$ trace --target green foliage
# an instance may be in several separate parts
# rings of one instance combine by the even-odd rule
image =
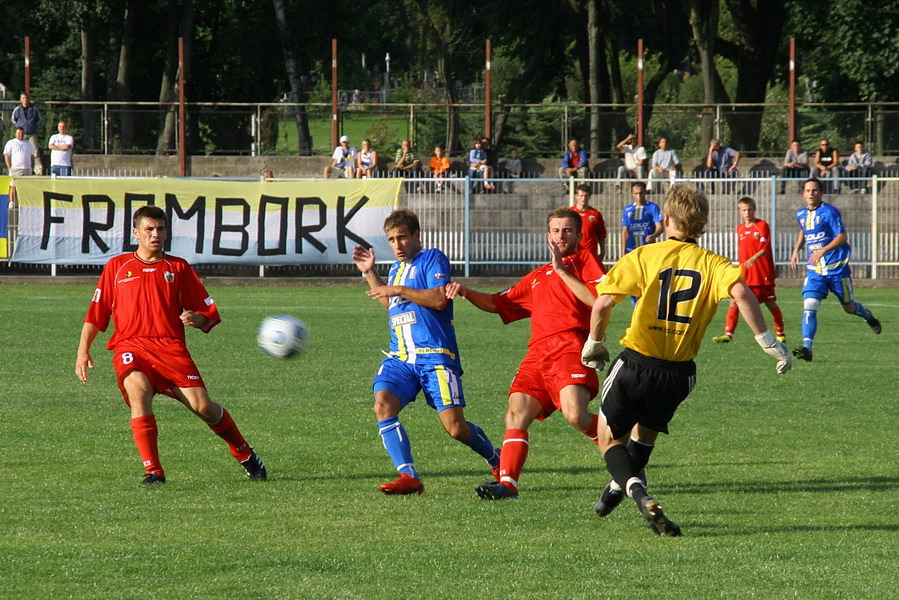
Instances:
[[[269,482],[250,483],[219,439],[181,405],[161,395],[155,403],[168,484],[144,490],[137,485],[142,472],[102,335],[94,347],[95,368],[87,385],[74,383],[74,352],[93,285],[1,284],[7,339],[29,341],[12,347],[1,364],[0,434],[4,447],[0,590],[9,598],[349,598],[384,599],[410,595],[438,600],[484,595],[500,598],[754,599],[791,598],[826,600],[893,597],[897,528],[892,508],[897,488],[894,440],[899,420],[895,410],[893,325],[899,321],[897,290],[856,289],[857,297],[878,312],[886,331],[874,337],[860,319],[844,314],[832,297],[823,303],[815,360],[779,378],[741,323],[734,343],[724,347],[707,342],[698,359],[698,385],[658,444],[648,471],[650,489],[686,534],[678,540],[653,537],[629,501],[604,520],[592,515],[591,506],[607,477],[597,450],[557,414],[531,427],[531,451],[521,479],[521,500],[494,503],[478,500],[471,489],[489,473],[481,458],[448,437],[421,398],[401,413],[428,491],[417,497],[384,497],[376,486],[395,475],[377,434],[369,386],[388,339],[383,308],[363,294],[364,285],[211,286],[225,321],[208,335],[188,331],[189,344],[214,398],[224,404],[269,467]],[[501,324],[498,318],[457,301],[455,320],[465,367],[466,417],[482,426],[496,445],[501,441],[508,383],[526,347],[528,323]],[[255,328],[265,314],[292,313],[309,324],[313,343],[305,355],[289,362],[270,359],[255,348]],[[798,341],[801,300],[797,288],[779,289],[791,341]],[[610,339],[623,332],[630,309],[625,301],[613,311]],[[723,305],[707,335],[716,335],[723,325]]]

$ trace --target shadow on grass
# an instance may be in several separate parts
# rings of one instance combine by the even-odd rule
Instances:
[[[821,479],[786,481],[764,481],[760,480],[742,481],[711,481],[676,483],[668,482],[668,487],[677,493],[696,494],[717,494],[730,492],[762,494],[767,493],[775,494],[782,493],[808,492],[817,493],[866,490],[871,491],[890,491],[899,489],[899,478],[889,477],[863,477],[861,478],[833,480]],[[651,484],[651,470],[647,470],[649,475]]]

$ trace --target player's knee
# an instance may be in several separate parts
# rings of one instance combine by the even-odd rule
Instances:
[[[813,312],[817,312],[820,305],[820,300],[816,298],[805,298],[803,305],[804,311]]]
[[[855,314],[857,310],[856,302],[852,301],[842,305],[844,311],[849,314]]]

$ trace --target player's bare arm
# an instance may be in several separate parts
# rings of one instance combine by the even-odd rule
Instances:
[[[829,244],[811,253],[809,257],[809,264],[816,265],[826,253],[845,244],[847,241],[848,237],[846,233],[842,232],[835,237]]]
[[[93,360],[90,353],[90,349],[94,340],[100,331],[93,323],[84,322],[83,326],[76,358],[75,374],[82,383],[86,383],[88,379],[88,370],[94,368]]]
[[[446,295],[445,286],[440,286],[428,289],[418,289],[405,286],[394,286],[382,285],[366,292],[367,296],[380,300],[387,301],[390,297],[399,296],[422,307],[438,310],[445,308],[449,300]]]
[[[799,262],[799,252],[803,246],[805,241],[804,231],[800,229],[796,244],[794,246],[791,256],[791,260],[790,264],[792,269],[796,269]]]
[[[446,297],[451,300],[460,297],[469,301],[475,306],[481,310],[492,313],[497,313],[498,311],[492,294],[488,294],[467,288],[456,282],[451,282],[446,287]]]

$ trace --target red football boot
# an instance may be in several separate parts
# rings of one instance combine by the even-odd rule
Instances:
[[[412,477],[405,473],[401,473],[398,478],[391,482],[380,484],[380,490],[387,495],[397,495],[420,494],[424,493],[424,486],[420,480]]]

